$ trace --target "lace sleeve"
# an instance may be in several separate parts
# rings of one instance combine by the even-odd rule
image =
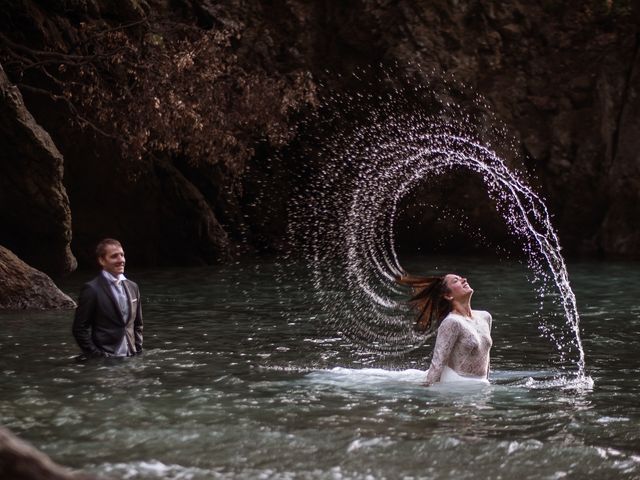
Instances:
[[[446,317],[438,329],[437,336],[431,363],[430,367],[427,374],[426,383],[427,387],[439,381],[443,370],[447,363],[460,331],[458,322],[450,317]]]

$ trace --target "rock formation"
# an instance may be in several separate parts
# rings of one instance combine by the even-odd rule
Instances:
[[[606,183],[608,187],[607,196],[607,209],[601,229],[601,239],[602,247],[606,252],[628,257],[637,257],[640,249],[640,210],[639,206],[640,176],[640,44],[635,51],[635,58],[629,70],[628,80],[623,93],[624,98],[615,132]]]
[[[47,275],[29,266],[4,247],[0,246],[0,309],[62,309],[75,307],[75,302],[65,294],[61,292]]]
[[[63,158],[48,134],[34,119],[25,106],[19,89],[11,84],[0,65],[0,142],[1,147],[0,179],[0,244],[9,248],[32,265],[48,273],[58,275],[73,271],[76,267],[76,261],[70,249],[71,233],[71,215],[68,198],[63,183]]]
[[[118,238],[136,265],[198,264],[213,263],[227,259],[232,249],[227,232],[245,231],[239,199],[241,173],[257,145],[282,145],[290,136],[288,119],[306,100],[307,89],[303,73],[277,64],[276,53],[268,52],[269,33],[264,25],[249,25],[259,13],[245,17],[246,8],[235,13],[233,5],[219,8],[206,2],[196,7],[180,2],[171,7],[163,2],[86,2],[46,5],[28,1],[13,5],[4,17],[4,55],[25,95],[30,110],[47,129],[65,155],[65,180],[73,214],[73,251],[84,265],[93,263],[93,247],[103,236]],[[264,45],[264,50],[253,53],[254,40]],[[239,47],[230,46],[231,38]]]
[[[5,428],[0,427],[0,478],[8,480],[90,480],[96,477],[81,474],[77,474],[55,463],[46,455],[18,438]]]
[[[73,216],[73,251],[84,265],[91,263],[93,246],[104,235],[119,238],[135,264],[198,264],[225,260],[234,250],[278,248],[286,239],[286,210],[292,190],[321,165],[313,158],[316,136],[299,134],[302,121],[307,134],[315,129],[316,96],[330,96],[368,86],[366,75],[355,82],[352,72],[366,66],[373,76],[397,71],[399,78],[388,78],[391,91],[403,75],[417,79],[450,77],[464,86],[455,101],[470,106],[476,92],[485,97],[498,124],[504,125],[514,145],[494,145],[510,164],[527,172],[548,204],[565,251],[573,254],[636,257],[640,249],[637,221],[640,217],[638,93],[639,15],[632,2],[588,0],[572,3],[475,0],[316,2],[292,1],[267,4],[260,1],[201,2],[146,0],[38,2],[26,0],[9,5],[0,21],[0,52],[11,80],[19,86],[30,111],[51,135],[64,157],[65,183]],[[0,240],[38,267],[43,255],[68,270],[68,253],[60,251],[68,228],[65,215],[42,217],[12,211],[7,199],[0,205],[0,217],[14,222]],[[57,250],[28,243],[35,225],[59,240]],[[479,225],[494,225],[491,209],[479,208],[469,213]],[[434,229],[433,220],[426,215],[409,237],[420,238]],[[470,183],[465,204],[481,204],[483,194]],[[480,112],[477,128],[491,130],[489,117]],[[491,227],[487,232],[500,242],[500,229]],[[51,195],[54,204],[65,204],[59,192]],[[17,122],[3,120],[5,132]],[[40,198],[33,192],[26,206]]]
[[[638,220],[640,216],[639,136],[637,116],[637,59],[640,46],[640,6],[636,3],[634,12],[631,2],[514,2],[437,0],[432,2],[359,2],[335,6],[328,12],[333,34],[326,59],[342,70],[368,64],[399,65],[401,70],[427,78],[434,71],[436,77],[450,76],[466,88],[466,97],[455,101],[469,105],[475,91],[489,102],[498,122],[506,126],[509,137],[514,139],[515,149],[498,150],[511,165],[529,172],[535,187],[546,199],[565,251],[576,254],[638,257]],[[482,202],[482,196],[463,185],[467,204]],[[412,230],[410,237],[426,237],[434,226],[425,221],[423,232]],[[479,225],[491,224],[492,218],[481,216],[476,220]]]

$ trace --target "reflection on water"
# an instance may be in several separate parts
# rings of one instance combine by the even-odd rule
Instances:
[[[465,389],[426,389],[421,383],[430,350],[430,344],[401,357],[386,357],[356,349],[335,332],[318,329],[323,312],[314,305],[297,303],[296,285],[284,285],[274,280],[278,270],[268,263],[190,270],[129,272],[142,285],[145,313],[145,355],[124,361],[75,362],[76,348],[70,335],[71,313],[4,313],[0,320],[0,422],[62,463],[111,478],[141,479],[310,478],[316,479],[357,478],[636,478],[640,477],[640,409],[638,405],[640,310],[628,293],[639,265],[582,263],[569,267],[581,314],[588,373],[594,384],[574,384],[563,376],[554,346],[539,336],[536,299],[519,265],[464,259],[465,272],[476,289],[472,305],[492,312],[494,319],[491,385]],[[62,287],[75,295],[87,275],[77,274]]]

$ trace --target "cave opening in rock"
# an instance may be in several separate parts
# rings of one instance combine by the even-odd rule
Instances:
[[[469,254],[503,258],[518,258],[522,253],[499,212],[493,200],[489,197],[486,186],[480,176],[464,168],[459,168],[439,175],[430,177],[419,183],[399,201],[397,213],[395,239],[395,247],[400,257],[415,255],[448,254],[465,255]]]

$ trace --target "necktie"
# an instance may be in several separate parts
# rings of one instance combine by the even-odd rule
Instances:
[[[127,299],[122,282],[119,278],[115,283],[117,293],[117,298],[120,309],[125,317],[127,313]]]

